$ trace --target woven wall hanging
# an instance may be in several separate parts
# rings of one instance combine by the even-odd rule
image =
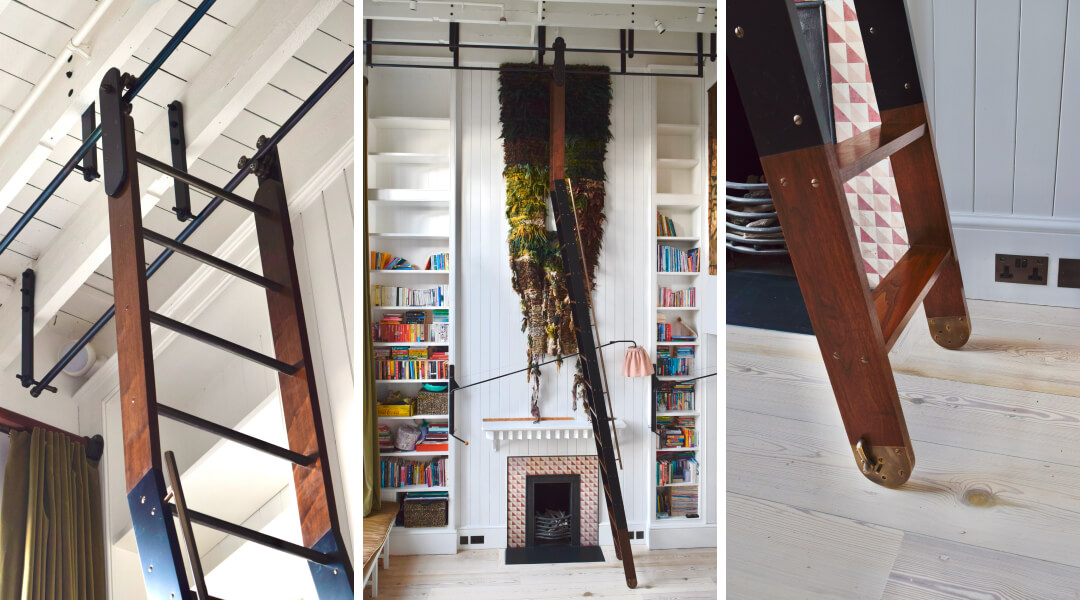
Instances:
[[[532,72],[501,72],[499,94],[507,197],[506,214],[510,227],[508,238],[513,286],[521,301],[523,316],[522,331],[528,335],[528,364],[534,366],[528,373],[532,390],[530,411],[534,418],[539,419],[539,363],[544,356],[559,357],[577,352],[576,343],[559,249],[555,232],[547,228],[547,201],[549,196],[550,70]],[[604,164],[610,133],[611,82],[607,67],[567,65],[568,70],[591,70],[597,74],[568,74],[566,80],[566,174],[570,178],[581,236],[584,257],[590,279],[595,284],[595,272],[601,248],[604,224],[605,178]],[[503,64],[504,68],[536,69],[532,64]],[[575,385],[575,408],[581,381],[579,364]]]

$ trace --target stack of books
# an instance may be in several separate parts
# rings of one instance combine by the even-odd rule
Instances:
[[[657,341],[665,342],[686,342],[695,341],[696,337],[692,335],[679,335],[673,334],[673,324],[662,322],[657,324]]]
[[[372,251],[370,254],[370,270],[413,270],[416,268],[409,264],[405,259],[386,253]]]
[[[372,285],[372,305],[377,306],[443,306],[445,301],[447,286],[438,286],[433,288],[417,289],[403,287],[380,285]]]
[[[378,439],[380,452],[391,452],[395,451],[393,440],[393,431],[386,425],[378,425]]]
[[[448,350],[444,347],[391,346],[375,348],[375,373],[377,379],[388,380],[433,379],[446,379],[448,375]]]
[[[421,312],[419,324],[410,322],[399,314],[385,314],[379,322],[372,325],[373,331],[373,340],[381,342],[419,342],[428,341],[427,328],[423,323],[423,315]]]
[[[658,271],[663,272],[691,272],[695,273],[700,272],[700,251],[697,247],[689,250],[682,250],[672,246],[658,245],[657,252],[657,259]]]
[[[655,392],[655,398],[657,405],[657,409],[661,411],[688,411],[695,410],[694,396],[695,386],[693,382],[687,383],[668,381],[660,382]]]
[[[670,513],[671,517],[696,515],[698,511],[698,488],[695,486],[685,486],[670,489],[671,502],[670,507]]]
[[[671,417],[667,416],[657,416],[656,423],[659,434],[659,449],[676,448],[696,448],[696,434],[694,417],[684,416]]]
[[[433,452],[448,451],[449,447],[449,429],[448,424],[432,424],[427,426],[427,432],[423,441],[417,444],[415,448],[416,451]]]
[[[381,488],[395,488],[415,485],[442,486],[446,485],[446,458],[439,458],[429,461],[423,461],[407,460],[394,457],[386,457],[381,459]]]
[[[663,376],[679,376],[688,375],[693,367],[694,347],[690,346],[657,346],[657,363],[656,374]]]
[[[677,235],[674,222],[671,218],[663,215],[658,210],[657,215],[657,235],[661,237],[676,237]]]
[[[675,291],[670,288],[660,286],[658,293],[658,307],[685,307],[692,308],[696,306],[696,295],[695,288],[691,287],[686,290]]]
[[[658,487],[675,483],[696,483],[698,475],[696,454],[692,453],[672,453],[657,457],[657,476],[656,481]]]
[[[428,260],[425,266],[425,270],[429,270],[444,271],[449,269],[449,252],[446,253],[442,253],[431,255]]]

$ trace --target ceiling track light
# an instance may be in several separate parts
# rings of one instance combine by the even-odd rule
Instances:
[[[418,1],[416,0],[409,0],[409,10],[414,11],[416,11],[418,6]]]
[[[705,7],[698,7],[697,11],[696,20],[698,22],[702,22],[705,14]]]
[[[666,27],[658,20],[654,20],[654,26],[659,34],[661,34],[665,33],[666,29]]]

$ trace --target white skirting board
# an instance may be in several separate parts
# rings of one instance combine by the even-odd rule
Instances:
[[[1057,288],[1059,258],[1080,259],[1080,220],[1073,219],[1028,217],[1013,215],[987,215],[967,213],[952,213],[951,218],[964,284],[965,294],[968,298],[985,300],[1080,308],[1080,288]],[[1050,257],[1046,286],[995,282],[995,256],[999,254],[1018,254]]]
[[[391,555],[455,554],[458,549],[457,531],[448,529],[428,530],[421,528],[407,528],[395,526],[391,531],[390,547]]]
[[[655,527],[650,529],[647,535],[648,549],[655,550],[691,548],[715,548],[717,544],[717,524],[708,524],[689,527]]]

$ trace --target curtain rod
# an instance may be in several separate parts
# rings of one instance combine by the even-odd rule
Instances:
[[[104,441],[101,435],[90,437],[82,436],[0,407],[0,433],[9,435],[13,431],[27,431],[37,428],[58,433],[72,440],[85,448],[87,456],[91,461],[99,461],[103,453]]]

